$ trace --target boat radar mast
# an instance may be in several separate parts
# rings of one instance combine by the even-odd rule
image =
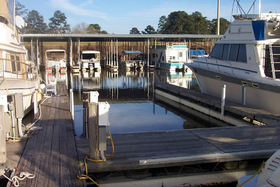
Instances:
[[[256,3],[257,0],[254,0],[250,7],[249,8],[247,12],[244,10],[240,3],[240,0],[234,0],[233,5],[232,11],[232,15],[235,19],[240,20],[249,19],[253,20],[251,19],[257,19],[261,17],[261,0],[258,0],[258,3],[259,1],[258,10],[259,8],[258,14],[255,13],[255,9]],[[234,8],[235,2],[237,6],[236,9],[237,13],[235,15],[233,14]],[[253,8],[253,13],[254,14],[250,13],[252,10]]]

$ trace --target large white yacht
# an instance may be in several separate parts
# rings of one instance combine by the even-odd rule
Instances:
[[[27,60],[27,51],[24,46],[20,43],[18,35],[16,30],[17,30],[13,14],[8,10],[14,10],[10,7],[13,7],[13,1],[5,0],[0,0],[0,59],[0,96],[6,96],[13,95],[17,93],[22,94],[23,98],[23,108],[24,114],[30,111],[33,107],[33,93],[39,88],[38,69],[33,62]],[[1,99],[1,104],[6,100]]]
[[[238,103],[251,107],[263,109],[271,113],[280,114],[280,14],[274,13],[262,13],[264,14],[253,15],[243,14],[234,16],[235,19],[230,26],[220,41],[216,42],[211,54],[207,57],[198,58],[191,63],[186,64],[195,74],[198,80],[202,92],[214,96],[221,97],[222,87],[226,84],[226,100],[232,101]]]

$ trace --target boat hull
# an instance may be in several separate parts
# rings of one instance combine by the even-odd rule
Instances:
[[[275,114],[280,114],[280,84],[276,85],[271,85],[255,81],[253,82],[249,80],[239,78],[217,73],[207,70],[201,69],[196,67],[192,69],[196,76],[202,93],[218,97],[220,98],[222,94],[222,90],[224,85],[226,85],[226,101],[234,102],[242,105],[245,98],[245,106],[262,109]]]

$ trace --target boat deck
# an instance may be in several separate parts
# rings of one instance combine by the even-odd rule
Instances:
[[[78,158],[74,134],[74,128],[72,118],[69,109],[69,97],[67,93],[67,89],[65,85],[57,86],[58,95],[48,98],[41,106],[42,115],[41,118],[36,125],[36,128],[26,142],[25,147],[18,148],[19,153],[22,148],[23,152],[19,161],[17,174],[21,172],[28,172],[35,175],[35,178],[31,179],[25,179],[24,181],[20,181],[20,186],[84,186],[84,181],[76,178],[80,174]],[[11,160],[13,155],[9,155],[9,149],[8,152],[8,161]]]

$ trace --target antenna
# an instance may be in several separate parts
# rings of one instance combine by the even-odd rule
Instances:
[[[26,26],[26,24],[21,16],[16,16],[15,19],[15,23],[17,27],[21,29]]]
[[[260,16],[261,12],[260,14],[260,8],[261,10],[260,4],[261,0],[259,0],[259,15],[256,15],[255,13],[255,9],[256,1],[258,0],[253,0],[252,4],[251,5],[248,9],[248,10],[249,11],[245,11],[241,5],[240,0],[234,0],[233,3],[232,14],[233,12],[235,2],[237,6],[236,8],[237,10],[237,15],[233,15],[233,16],[236,20],[237,18],[242,19],[254,19]],[[253,8],[253,13],[249,13],[252,11]],[[247,10],[247,8],[245,9]],[[239,16],[238,14],[239,12]]]
[[[259,17],[261,17],[261,0],[259,0]]]

